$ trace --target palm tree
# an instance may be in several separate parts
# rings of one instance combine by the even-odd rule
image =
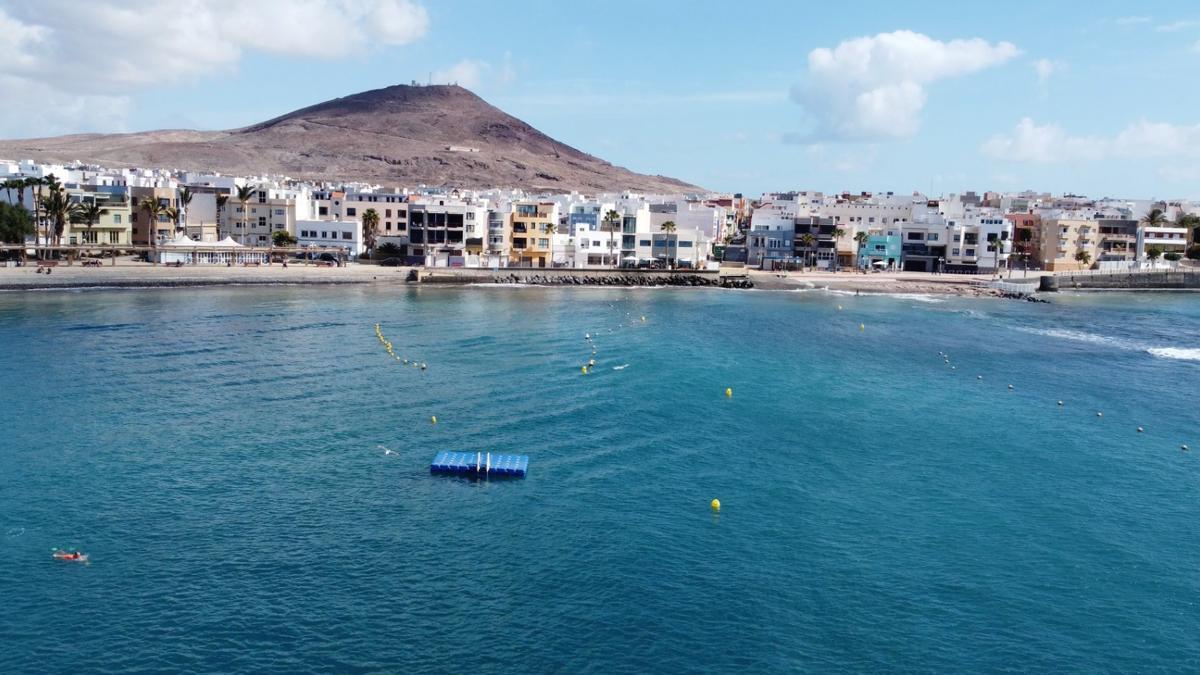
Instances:
[[[156,198],[147,198],[142,200],[138,208],[146,214],[148,229],[148,243],[153,248],[157,248],[157,224],[159,216],[163,214],[165,209]]]
[[[672,252],[672,248],[676,248],[672,244],[678,241],[672,237],[667,237],[664,243],[668,257],[672,262],[674,264],[677,251]],[[663,233],[672,234],[676,232],[677,227],[675,222],[669,220],[661,224],[660,229]]]
[[[379,214],[374,208],[368,208],[362,215],[362,220],[363,242],[367,250],[368,256],[373,255],[376,244],[376,230],[379,224],[380,219]]]
[[[241,205],[242,221],[241,243],[245,245],[245,236],[247,228],[247,220],[248,212],[247,205],[256,192],[256,188],[252,186],[237,186],[236,198]]]
[[[168,206],[163,209],[162,214],[170,221],[174,223],[176,233],[180,232],[180,220],[182,216],[180,209],[176,207]]]
[[[1151,247],[1146,249],[1145,256],[1153,262],[1157,261],[1161,257],[1163,253],[1162,249],[1158,247]]]
[[[51,240],[51,245],[58,245],[66,228],[66,224],[70,221],[74,206],[70,201],[69,197],[63,188],[55,182],[51,189],[41,200],[41,207],[47,222],[47,238]]]
[[[801,245],[805,250],[805,267],[808,267],[809,260],[811,255],[812,249],[815,245],[817,239],[809,232],[805,232],[800,238]]]
[[[1003,251],[1004,241],[998,234],[995,239],[991,243],[991,247],[994,252],[994,276],[998,277],[1000,275],[999,260],[999,256]]]
[[[1168,221],[1162,209],[1154,208],[1145,216],[1140,221],[1144,226],[1151,227],[1161,227]]]
[[[863,258],[861,254],[869,239],[869,234],[865,231],[857,231],[852,239],[858,244],[859,259]]]
[[[1082,267],[1087,268],[1090,266],[1091,258],[1090,254],[1086,251],[1080,251],[1075,254],[1074,259],[1080,263]]]
[[[221,194],[223,195],[217,195],[215,199],[218,217],[218,223],[224,222],[223,218],[225,207],[230,196]],[[228,227],[227,223],[225,227]],[[219,237],[219,231],[218,233],[218,239]]]
[[[109,213],[108,209],[101,207],[93,201],[91,202],[75,204],[71,214],[71,222],[74,224],[83,224],[87,227],[87,232],[90,233],[92,228],[99,220],[103,216]]]
[[[844,229],[835,225],[832,234],[835,240],[834,256],[835,272],[838,269],[840,240],[846,233]]]
[[[614,247],[615,245],[615,233],[614,229],[621,220],[621,214],[611,208],[604,216],[604,221],[609,224],[610,238],[610,242],[609,253],[615,255]]]
[[[176,226],[177,230],[181,229],[179,220],[186,220],[186,213],[191,201],[193,200],[194,194],[188,187],[183,187],[180,191],[177,199],[179,215],[179,219],[177,219]]]
[[[5,180],[2,186],[4,189],[8,191],[8,202],[13,203],[13,190],[22,191],[24,188],[24,180],[14,178]],[[21,195],[22,199],[23,202],[23,195]]]

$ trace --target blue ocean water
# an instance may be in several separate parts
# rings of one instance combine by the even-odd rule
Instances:
[[[0,293],[0,671],[548,671],[569,672],[729,671],[1195,670],[1200,668],[1200,517],[1200,295],[1059,295],[1051,306],[993,300],[853,296],[818,292],[501,288],[282,288]],[[528,479],[491,482],[429,476],[427,463],[439,449],[529,454]],[[401,356],[428,363],[424,372],[389,359],[373,332],[376,322]],[[79,547],[92,556],[88,565],[51,560],[52,547]],[[584,333],[593,335],[597,365],[590,376],[579,372],[592,353]]]

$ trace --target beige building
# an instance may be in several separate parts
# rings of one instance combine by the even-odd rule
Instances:
[[[1089,268],[1099,257],[1099,227],[1095,220],[1072,217],[1043,218],[1040,225],[1040,233],[1038,249],[1042,257],[1042,266],[1049,271],[1071,271]],[[1081,254],[1086,254],[1086,263],[1080,259]]]
[[[129,201],[125,199],[123,194],[84,191],[71,193],[71,201],[87,204],[95,203],[104,211],[96,222],[91,224],[81,223],[67,223],[63,236],[63,242],[70,245],[127,246],[132,243],[132,211]]]
[[[144,246],[149,244],[152,236],[160,243],[172,240],[175,235],[175,223],[164,214],[159,214],[155,222],[150,222],[148,213],[140,207],[146,200],[154,200],[163,208],[178,207],[175,188],[163,187],[130,187],[131,202],[132,240],[135,245]]]

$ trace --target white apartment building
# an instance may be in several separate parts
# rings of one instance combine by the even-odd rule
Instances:
[[[297,243],[302,247],[321,247],[340,248],[344,250],[350,258],[355,258],[365,252],[365,245],[362,238],[362,230],[361,223],[356,220],[299,220],[295,222]]]
[[[1187,228],[1169,226],[1160,226],[1152,227],[1143,225],[1138,228],[1136,243],[1136,257],[1139,262],[1146,262],[1150,261],[1147,251],[1154,248],[1164,254],[1169,253],[1174,253],[1182,256],[1186,251],[1188,240],[1188,232]]]

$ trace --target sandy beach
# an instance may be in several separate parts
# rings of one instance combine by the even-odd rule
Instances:
[[[928,294],[982,297],[1001,296],[1002,292],[986,285],[995,278],[988,274],[982,275],[935,274],[915,272],[884,272],[864,274],[851,272],[800,272],[780,273],[760,271],[751,271],[750,276],[756,288],[770,290],[783,290],[807,288],[850,291],[866,294]],[[1037,276],[1030,276],[1025,279],[1018,277],[1012,281],[1029,281],[1031,290],[1037,288]]]
[[[116,266],[86,267],[78,264],[56,266],[50,274],[40,273],[32,266],[14,268],[0,267],[0,290],[31,290],[65,288],[178,287],[222,285],[294,284],[301,285],[353,284],[408,284],[411,268],[356,264],[339,267],[318,267],[292,264],[285,268],[280,265],[253,267],[190,266],[179,267],[157,266],[127,260],[119,260]],[[748,274],[756,288],[765,290],[824,289],[864,293],[901,294],[905,293],[968,296],[995,296],[1000,292],[986,286],[991,275],[938,275],[910,272],[870,273],[795,272],[784,274],[751,270]]]

